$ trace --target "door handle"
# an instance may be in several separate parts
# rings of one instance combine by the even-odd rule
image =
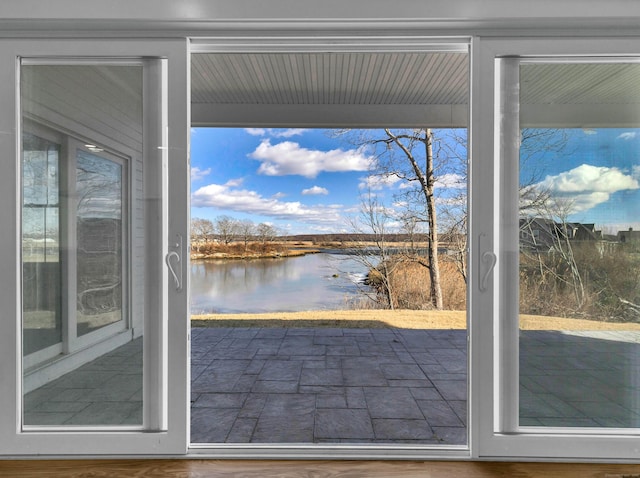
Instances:
[[[182,243],[182,237],[179,233],[176,236],[176,242],[173,247],[177,250],[168,252],[165,258],[165,262],[174,281],[174,284],[177,291],[182,290],[182,282],[183,284],[182,272],[183,268],[181,263],[182,261],[182,254],[183,250]],[[175,263],[176,268],[174,268],[174,264],[172,262],[173,258]]]
[[[487,251],[480,253],[485,247],[486,237],[486,233],[481,233],[478,237],[479,265],[480,276],[479,289],[481,293],[486,291],[490,276],[497,262],[497,256],[491,251]]]
[[[165,256],[165,261],[172,276],[175,284],[176,290],[180,290],[182,285],[181,280],[176,273],[172,264],[171,260],[175,257],[177,261],[175,261],[178,267],[178,270],[181,274],[181,268],[180,264],[181,260],[179,254],[175,251],[171,251]]]
[[[481,292],[485,292],[487,289],[487,285],[489,277],[495,266],[497,259],[496,255],[492,252],[488,251],[483,253],[481,257],[481,261],[485,268],[484,274],[482,275],[480,283],[479,288]]]

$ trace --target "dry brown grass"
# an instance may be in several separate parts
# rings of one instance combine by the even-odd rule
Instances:
[[[394,308],[400,309],[427,310],[433,308],[430,293],[430,274],[429,269],[414,259],[398,257],[390,262],[389,285],[393,302]],[[449,260],[440,260],[440,280],[442,292],[444,310],[464,310],[466,306],[466,284],[455,263]],[[380,273],[376,271],[378,278],[375,282],[379,288],[382,302],[388,303],[382,287],[383,281],[379,278]]]
[[[305,246],[289,247],[290,245],[284,243],[274,242],[258,243],[260,242],[251,242],[246,244],[239,242],[234,242],[229,244],[213,243],[200,244],[194,247],[191,253],[191,259],[247,259],[268,258],[291,257],[320,252],[320,249]]]
[[[409,329],[465,329],[467,325],[466,311],[408,310],[324,310],[322,311],[282,312],[251,314],[209,314],[192,316],[192,325],[207,327],[305,327],[384,328],[391,327]],[[616,323],[588,320],[526,315],[520,315],[520,327],[524,330],[609,330],[613,331],[640,330],[640,323]]]

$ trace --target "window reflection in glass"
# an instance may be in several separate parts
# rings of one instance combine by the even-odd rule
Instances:
[[[60,235],[59,199],[60,145],[28,133],[23,136],[22,176],[23,186],[23,226],[22,233],[24,333],[23,350],[26,355],[62,342],[61,296]]]
[[[91,153],[80,150],[77,155],[77,242],[77,321],[78,337],[97,329],[122,320],[123,254],[122,246],[123,228],[123,196],[122,165]]]
[[[520,74],[520,197],[519,226],[520,388],[520,426],[640,428],[640,237],[637,232],[640,221],[640,134],[637,99],[640,95],[640,65],[633,63],[531,63],[521,65]],[[624,88],[619,87],[624,77]]]

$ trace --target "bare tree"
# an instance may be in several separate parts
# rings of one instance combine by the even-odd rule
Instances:
[[[393,258],[393,251],[388,242],[390,217],[390,211],[382,205],[369,190],[367,196],[362,198],[359,217],[351,219],[351,226],[357,234],[367,238],[369,242],[373,242],[374,252],[367,248],[365,244],[360,244],[353,257],[369,271],[365,284],[373,288],[377,292],[373,296],[368,289],[361,291],[376,303],[382,297],[384,301],[384,307],[390,309],[396,309],[396,302],[394,298],[393,289],[392,275],[399,262]]]
[[[217,217],[215,225],[217,233],[221,241],[226,245],[232,242],[235,238],[237,234],[238,230],[238,223],[235,219],[225,215]]]
[[[526,171],[526,176],[521,175],[519,187],[520,209],[521,216],[537,212],[540,208],[545,209],[551,195],[547,189],[541,187],[540,183],[545,175],[545,164],[550,154],[571,154],[567,149],[569,135],[566,130],[549,128],[524,128],[521,132],[519,167],[520,171]]]
[[[370,145],[384,145],[385,149],[376,156],[376,168],[379,175],[390,177],[394,176],[410,183],[416,183],[420,186],[413,191],[423,197],[419,204],[425,208],[412,209],[418,218],[427,223],[427,262],[421,261],[422,265],[428,268],[430,280],[430,296],[433,307],[437,309],[443,309],[443,303],[438,252],[438,226],[435,191],[436,171],[434,161],[433,146],[434,136],[431,128],[396,131],[389,129],[384,129],[384,137],[369,140]]]
[[[565,198],[549,197],[548,201],[538,207],[539,216],[547,220],[550,230],[548,236],[550,244],[549,253],[552,258],[558,258],[558,263],[554,264],[544,260],[543,256],[538,251],[537,258],[540,269],[550,273],[555,280],[566,284],[572,289],[578,310],[584,306],[586,297],[584,283],[576,259],[573,246],[574,232],[572,225],[568,222],[568,218],[574,208],[573,201]],[[565,269],[569,274],[564,274]]]
[[[252,221],[248,220],[241,220],[243,221],[238,221],[237,225],[238,229],[238,234],[242,239],[244,243],[244,247],[245,253],[248,248],[248,244],[255,235],[256,227]]]
[[[197,218],[192,218],[191,223],[191,235],[194,242],[202,242],[206,243],[210,240],[208,239],[215,234],[215,227],[212,221],[207,219]]]
[[[274,240],[278,233],[277,228],[271,224],[265,223],[259,223],[256,228],[256,234],[258,239],[264,247],[266,243]]]

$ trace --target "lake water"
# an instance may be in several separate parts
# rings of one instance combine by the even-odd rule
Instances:
[[[349,300],[359,295],[359,288],[364,287],[361,283],[366,273],[366,267],[351,256],[342,254],[322,253],[297,257],[276,259],[192,261],[191,270],[191,310],[192,314],[209,313],[250,313],[284,311],[321,310],[346,308]]]

